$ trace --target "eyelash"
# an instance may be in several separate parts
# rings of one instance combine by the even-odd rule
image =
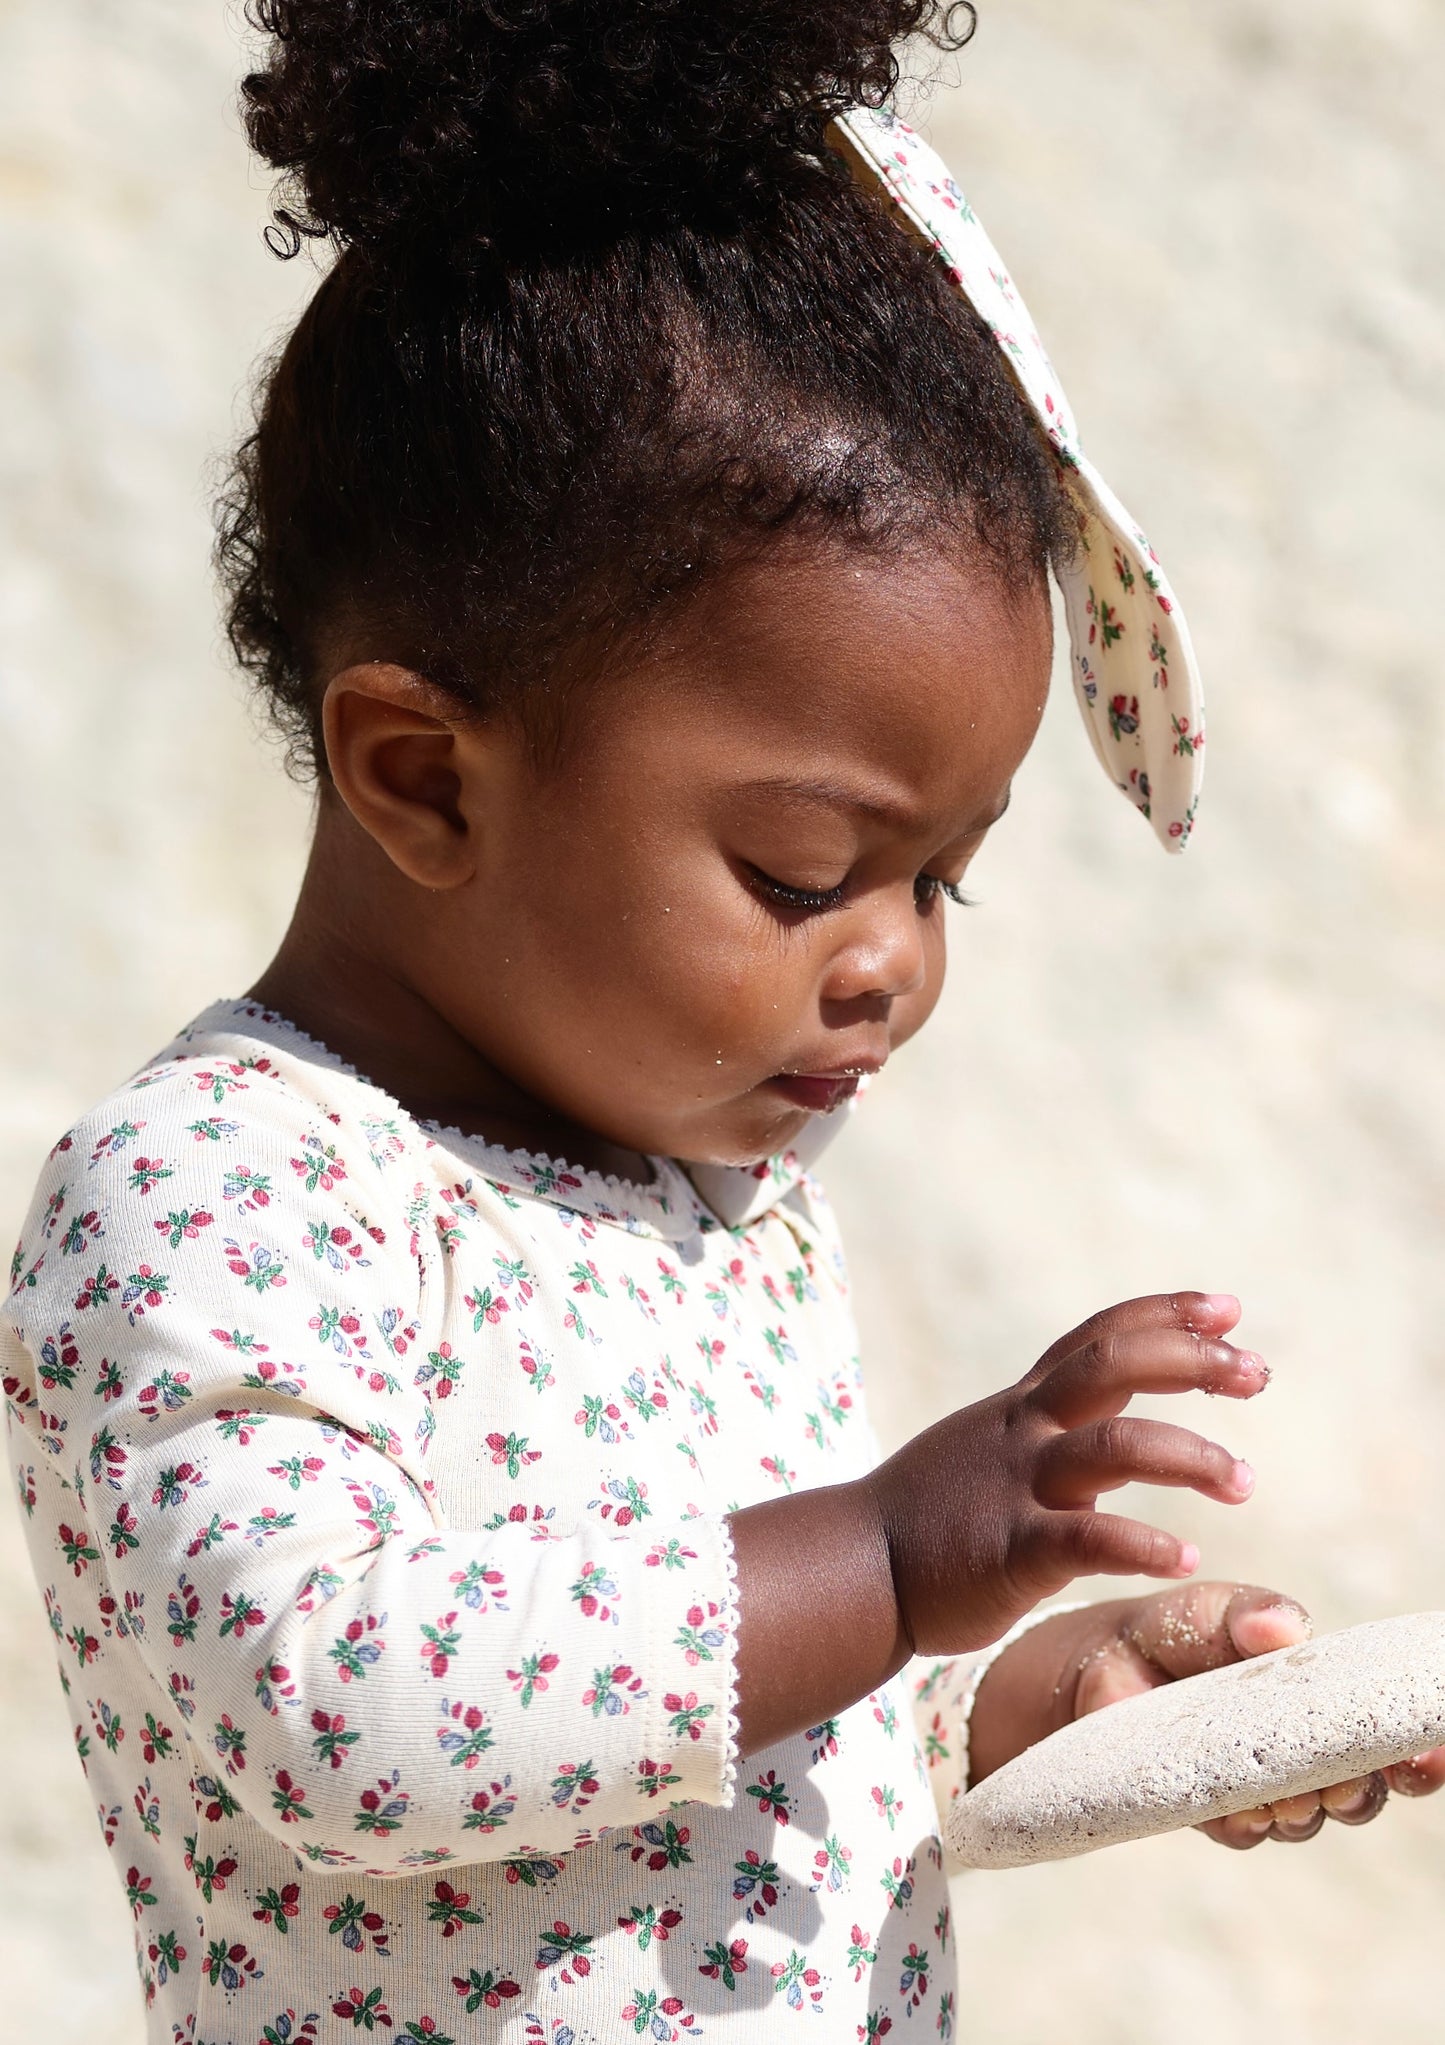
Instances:
[[[756,886],[777,904],[795,911],[811,914],[823,913],[839,906],[844,898],[845,889],[843,883],[825,892],[790,887],[754,867],[753,878]],[[915,883],[915,896],[920,886],[926,884],[931,892],[918,903],[923,908],[938,892],[961,908],[977,907],[976,899],[965,894],[959,884],[945,881],[936,876],[924,874]]]

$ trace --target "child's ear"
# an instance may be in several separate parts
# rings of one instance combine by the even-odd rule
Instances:
[[[465,778],[477,770],[476,749],[465,741],[475,728],[455,699],[413,671],[390,663],[370,662],[350,667],[330,678],[323,701],[322,722],[327,763],[332,783],[351,814],[403,875],[428,889],[450,889],[467,883],[476,871],[478,849],[468,826]]]

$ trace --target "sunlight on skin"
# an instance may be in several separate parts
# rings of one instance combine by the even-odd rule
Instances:
[[[1145,1601],[1124,1633],[1086,1658],[1078,1673],[1074,1715],[1078,1718],[1173,1679],[1300,1644],[1310,1638],[1313,1628],[1304,1608],[1277,1593],[1225,1583],[1200,1584]],[[1269,1838],[1292,1844],[1314,1837],[1328,1817],[1347,1825],[1367,1824],[1383,1807],[1390,1791],[1412,1797],[1430,1794],[1445,1784],[1444,1746],[1376,1774],[1217,1819],[1197,1828],[1222,1845],[1245,1851]]]

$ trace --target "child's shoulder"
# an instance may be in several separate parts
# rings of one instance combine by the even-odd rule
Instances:
[[[376,1090],[255,1005],[225,1002],[207,1010],[134,1074],[83,1115],[56,1141],[44,1163],[16,1254],[11,1284],[22,1292],[44,1265],[76,1271],[96,1263],[104,1284],[113,1276],[102,1253],[123,1237],[129,1249],[156,1236],[186,1242],[214,1229],[244,1245],[274,1232],[293,1211],[346,1240],[349,1224],[409,1200],[427,1140],[413,1122]]]
[[[239,1142],[296,1147],[302,1152],[291,1168],[300,1179],[331,1186],[360,1171],[386,1173],[415,1160],[427,1147],[427,1139],[407,1115],[376,1088],[278,1016],[251,1002],[226,1002],[206,1010],[149,1061],[75,1124],[50,1155],[91,1173],[139,1145],[142,1153],[161,1138],[201,1157],[228,1155]]]

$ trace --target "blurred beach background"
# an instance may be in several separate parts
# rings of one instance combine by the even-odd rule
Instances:
[[[1438,670],[1445,368],[1445,11],[1436,0],[1092,0],[983,0],[978,37],[915,115],[941,145],[1028,296],[1101,468],[1149,529],[1187,605],[1211,692],[1210,786],[1190,856],[1170,862],[1100,775],[1062,688],[1008,818],[974,875],[985,906],[955,928],[953,980],[939,1019],[878,1086],[827,1171],[850,1232],[876,1415],[889,1442],[1011,1376],[1088,1310],[1134,1293],[1190,1284],[1237,1291],[1276,1381],[1256,1407],[1182,1410],[1257,1464],[1257,1499],[1235,1513],[1170,1496],[1149,1508],[1202,1543],[1206,1572],[1287,1587],[1328,1627],[1445,1602],[1445,693]],[[213,996],[242,989],[270,954],[298,878],[309,816],[222,657],[208,567],[208,462],[239,430],[251,363],[285,331],[316,275],[265,253],[266,185],[248,163],[234,109],[240,27],[218,0],[0,0],[0,861],[0,1231],[13,1234],[43,1152],[71,1119]],[[1439,2045],[1445,1799],[1391,1809],[1373,1828],[1233,1857],[1188,1834],[1073,1864],[960,1882],[961,2038],[990,2045],[1355,2045]],[[127,1919],[80,1772],[13,1503],[0,1502],[0,2029],[52,2045],[137,2045],[142,2033]]]

